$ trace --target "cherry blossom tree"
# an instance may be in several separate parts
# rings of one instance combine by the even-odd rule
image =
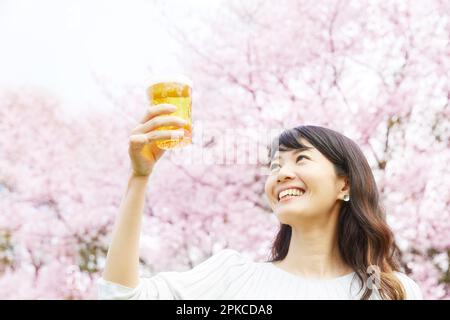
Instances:
[[[25,88],[12,92],[2,92],[0,111],[1,116],[0,131],[0,186],[0,226],[1,284],[0,294],[2,298],[58,298],[75,299],[94,295],[92,282],[98,269],[98,259],[106,254],[106,248],[101,239],[106,233],[113,220],[115,208],[121,200],[111,198],[115,192],[121,193],[120,186],[108,172],[119,172],[123,166],[106,159],[113,159],[119,145],[108,137],[109,143],[105,143],[104,139],[115,130],[112,122],[108,122],[108,127],[101,128],[106,122],[100,118],[93,122],[83,121],[72,123],[66,119],[59,108],[60,102],[55,100],[48,94],[29,88]]]

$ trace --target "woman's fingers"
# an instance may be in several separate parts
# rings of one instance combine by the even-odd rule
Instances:
[[[151,131],[145,134],[147,141],[150,142],[159,140],[176,139],[183,137],[185,131],[181,130],[159,130],[157,131]]]
[[[154,130],[160,127],[167,126],[173,126],[176,128],[181,128],[185,127],[188,123],[187,121],[179,117],[175,116],[158,116],[154,118],[153,118],[145,123],[143,124],[139,124],[135,129],[133,133],[135,134],[138,133],[146,133]]]
[[[136,146],[140,146],[141,145],[146,144],[152,141],[164,139],[176,139],[182,137],[184,134],[184,130],[180,129],[176,130],[158,130],[152,131],[145,133],[135,133],[130,135],[129,138],[130,145]]]
[[[142,119],[141,119],[140,123],[143,124],[153,118],[159,115],[168,114],[175,112],[177,110],[177,106],[170,104],[159,104],[157,105],[153,105],[148,108],[146,113]]]

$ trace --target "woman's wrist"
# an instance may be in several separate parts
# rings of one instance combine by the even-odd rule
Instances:
[[[136,173],[133,169],[130,173],[130,179],[139,180],[148,180],[150,176],[151,172],[151,170],[148,174],[144,174]]]

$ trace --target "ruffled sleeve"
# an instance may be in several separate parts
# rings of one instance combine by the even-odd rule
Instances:
[[[230,272],[234,267],[241,266],[249,261],[235,250],[229,249],[223,249],[198,265],[190,270],[182,272],[162,272],[150,277],[140,277],[138,285],[134,288],[126,287],[106,280],[101,277],[97,282],[98,298],[103,300],[118,299],[160,300],[197,299],[218,299],[223,293],[229,285],[230,279]]]

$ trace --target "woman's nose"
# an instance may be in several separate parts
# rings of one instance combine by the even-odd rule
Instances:
[[[295,176],[294,172],[292,168],[288,168],[291,166],[287,165],[283,165],[278,172],[277,177],[277,182],[281,182],[287,179],[293,179]]]

